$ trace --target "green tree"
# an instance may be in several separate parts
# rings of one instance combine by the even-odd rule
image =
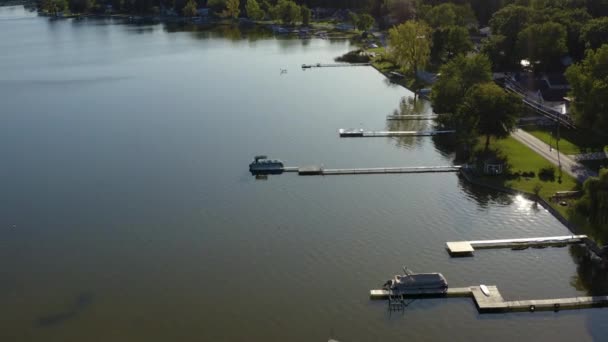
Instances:
[[[360,14],[357,24],[357,29],[361,30],[362,31],[367,31],[371,29],[375,23],[375,19],[369,14],[365,13],[361,15]]]
[[[69,7],[71,12],[76,13],[88,13],[94,5],[94,1],[92,0],[69,0]]]
[[[450,3],[444,3],[439,5],[431,7],[423,16],[424,20],[433,28],[436,29],[445,26],[456,25],[456,14],[454,10],[454,4]]]
[[[188,0],[188,1],[182,10],[183,15],[187,17],[193,17],[197,15],[197,5],[195,1],[193,0]]]
[[[524,6],[509,5],[496,12],[492,17],[489,23],[493,34],[495,34],[503,36],[502,43],[502,47],[504,54],[504,62],[510,66],[518,65],[520,57],[516,46],[519,33],[527,26],[532,15],[532,9]]]
[[[226,7],[222,13],[222,17],[237,19],[240,13],[240,0],[227,0],[225,1]]]
[[[480,54],[470,56],[459,55],[441,67],[439,71],[440,75],[431,92],[431,101],[435,112],[440,113],[456,113],[458,108],[462,103],[465,96],[470,89],[478,84],[492,81],[491,64],[487,56]],[[445,116],[448,121],[450,116]]]
[[[415,75],[419,68],[424,67],[428,62],[430,57],[431,41],[431,29],[424,21],[419,21],[409,20],[404,23],[390,29],[389,32],[389,54],[400,68],[403,72],[408,72]]]
[[[581,30],[581,35],[580,39],[584,42],[586,48],[595,49],[599,48],[603,44],[608,43],[608,17],[600,17],[602,18],[593,19],[587,22]]]
[[[583,59],[585,47],[581,37],[582,29],[591,18],[588,12],[583,8],[576,8],[574,9],[554,10],[550,20],[561,24],[566,28],[567,34],[567,40],[566,44],[570,55],[577,59]]]
[[[301,19],[301,12],[300,8],[294,1],[288,0],[278,0],[277,4],[273,8],[271,12],[273,19],[279,20],[284,24],[293,24]]]
[[[303,5],[301,7],[301,12],[302,24],[303,26],[307,26],[310,24],[310,20],[312,15],[311,11],[307,6]]]
[[[575,207],[577,211],[587,217],[592,224],[600,225],[604,225],[608,224],[608,169],[601,169],[598,177],[591,177],[586,180],[583,186],[583,195],[577,202]]]
[[[359,19],[359,16],[355,13],[351,11],[349,11],[348,14],[348,21],[355,27],[356,27]]]
[[[561,24],[551,22],[530,25],[519,33],[518,38],[517,46],[522,56],[533,62],[540,62],[540,66],[545,69],[550,66],[559,64],[559,59],[567,52],[566,39],[566,30]]]
[[[69,6],[67,0],[46,0],[41,3],[42,10],[53,14],[67,10]]]
[[[522,109],[521,100],[514,95],[506,92],[502,88],[491,82],[476,85],[468,91],[463,103],[459,110],[459,116],[467,116],[471,118],[470,122],[474,122],[474,127],[470,127],[479,134],[486,137],[485,149],[488,150],[491,137],[502,138],[509,136],[510,132],[515,128],[517,121]]]
[[[207,2],[207,6],[215,13],[221,13],[226,7],[226,0],[208,0]]]
[[[597,50],[588,50],[585,59],[580,62],[569,67],[566,72],[566,76],[571,87],[572,107],[572,112],[578,125],[594,130],[601,134],[608,132],[608,44],[604,44]]]
[[[433,33],[432,56],[434,61],[440,61],[451,58],[456,55],[465,53],[472,50],[473,46],[467,29],[461,26],[449,26],[436,29]]]
[[[410,19],[414,18],[416,12],[414,0],[384,0],[382,7],[383,14],[391,16],[395,20],[400,23]]]
[[[259,3],[255,0],[247,0],[246,7],[246,12],[248,17],[253,20],[260,20],[264,19],[265,15],[264,11],[261,9]]]

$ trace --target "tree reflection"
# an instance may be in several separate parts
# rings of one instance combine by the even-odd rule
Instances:
[[[397,108],[390,114],[394,116],[421,115],[431,115],[430,107],[427,101],[417,100],[416,102],[413,97],[402,97]],[[432,121],[426,120],[387,120],[386,129],[388,131],[415,131],[428,130],[432,129]],[[423,141],[420,137],[412,136],[392,137],[396,141],[396,145],[400,147],[410,148],[421,145]]]
[[[485,187],[469,183],[465,178],[459,177],[459,185],[462,190],[468,198],[473,199],[481,208],[486,209],[496,204],[508,206],[514,204],[513,195],[498,191],[489,189]]]
[[[589,295],[604,295],[608,294],[608,275],[606,262],[599,258],[584,245],[571,245],[569,248],[569,252],[577,266],[577,274],[571,279],[571,285],[577,289],[577,290],[584,291]]]

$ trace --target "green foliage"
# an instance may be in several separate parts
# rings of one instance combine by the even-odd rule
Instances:
[[[278,0],[277,4],[272,8],[271,15],[274,20],[280,20],[284,24],[292,24],[300,20],[301,20],[301,12],[300,8],[294,1],[286,0]]]
[[[393,18],[398,22],[401,23],[407,20],[414,18],[416,12],[415,7],[415,0],[385,0],[382,6],[382,15],[389,15]]]
[[[486,137],[486,150],[488,149],[491,137],[502,138],[509,136],[510,132],[514,129],[518,118],[521,112],[521,101],[514,95],[510,93],[506,93],[502,88],[491,82],[476,85],[469,90],[466,95],[463,104],[458,110],[458,116],[467,118],[466,122],[474,124],[468,129]]]
[[[601,225],[608,224],[608,169],[601,169],[598,177],[591,177],[586,180],[583,186],[584,195],[578,200],[575,207],[577,212],[578,212],[589,218],[589,221],[594,224]]]
[[[431,40],[431,29],[424,21],[418,21],[410,20],[389,30],[389,53],[393,59],[402,71],[414,74],[420,67],[424,67],[428,62],[430,58]]]
[[[477,84],[488,82],[492,81],[491,64],[487,56],[480,54],[470,56],[459,55],[441,67],[439,79],[434,85],[431,94],[431,100],[435,112],[440,113],[456,113],[458,108],[462,103],[465,96],[470,89]]]
[[[222,12],[226,7],[226,0],[208,0],[207,3],[207,5],[213,12],[218,13]]]
[[[87,13],[93,8],[94,4],[94,0],[69,0],[69,7],[71,12],[74,13]]]
[[[358,19],[359,19],[356,25],[357,29],[361,30],[362,31],[367,31],[372,28],[375,23],[375,19],[369,14],[365,13],[361,15],[360,15]]]
[[[502,37],[501,45],[500,49],[505,53],[504,63],[508,66],[518,65],[519,57],[517,52],[516,45],[519,33],[526,27],[532,15],[532,11],[529,7],[510,5],[501,9],[495,13],[489,23],[493,34],[501,35]]]
[[[43,10],[49,13],[55,13],[62,12],[68,9],[68,4],[67,0],[46,0],[42,1],[41,6]]]
[[[597,49],[603,44],[608,43],[608,17],[603,17],[601,18],[593,19],[588,22],[581,30],[581,41],[584,42],[586,48]]]
[[[464,27],[471,26],[476,26],[477,21],[474,13],[469,4],[463,5],[458,5],[449,2],[447,3],[443,3],[437,6],[429,7],[422,6],[421,11],[423,12],[422,17],[433,29],[449,26],[460,26]]]
[[[573,98],[572,109],[576,121],[580,126],[591,129],[604,136],[608,130],[608,44],[604,44],[598,50],[588,50],[586,57],[583,61],[570,67],[566,72],[566,76],[572,88],[571,93]]]
[[[265,15],[264,11],[261,9],[259,3],[255,0],[247,0],[246,6],[245,7],[247,15],[250,19],[255,20],[260,20],[264,19]]]
[[[183,15],[187,17],[193,17],[197,15],[197,5],[195,1],[193,0],[189,0],[183,8],[182,11]]]
[[[359,16],[355,13],[351,11],[349,11],[348,14],[348,20],[352,25],[356,27],[357,23],[359,19]]]
[[[547,66],[553,64],[559,64],[559,58],[563,56],[567,51],[566,40],[566,29],[560,24],[551,22],[530,25],[523,30],[518,35],[517,48],[522,57],[526,58],[532,62],[540,62],[540,66],[546,69]]]
[[[235,19],[239,17],[240,11],[240,0],[225,0],[226,7],[222,13],[223,17]]]
[[[544,167],[539,170],[538,175],[539,179],[543,181],[555,181],[555,175],[556,171],[555,167],[551,166],[546,166],[548,167]]]
[[[308,26],[310,22],[311,16],[311,11],[307,6],[303,5],[301,7],[301,11],[302,25],[304,26]]]
[[[465,53],[472,50],[473,46],[467,28],[460,26],[448,26],[436,29],[433,33],[433,39],[432,54],[433,60],[438,61],[448,60],[457,55]]]

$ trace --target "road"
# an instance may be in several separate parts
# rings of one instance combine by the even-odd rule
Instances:
[[[597,173],[589,169],[565,154],[560,153],[558,158],[558,152],[542,141],[528,133],[520,129],[516,129],[512,134],[515,139],[524,144],[537,153],[558,167],[561,159],[562,170],[575,178],[582,183],[589,177],[593,176],[597,176]]]

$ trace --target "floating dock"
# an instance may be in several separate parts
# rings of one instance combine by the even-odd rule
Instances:
[[[302,69],[316,68],[333,67],[348,67],[367,66],[371,66],[371,63],[341,63],[327,64],[318,63],[314,64],[305,64],[301,65]]]
[[[389,115],[385,118],[388,120],[432,120],[436,119],[439,115]]]
[[[446,245],[448,252],[451,256],[472,256],[475,249],[504,248],[519,248],[536,247],[557,246],[571,244],[584,243],[587,238],[587,235],[569,235],[567,236],[544,237],[536,238],[526,238],[512,239],[490,240],[466,241],[447,242]]]
[[[428,291],[421,293],[409,293],[403,294],[403,298],[439,298],[462,297],[472,297],[480,313],[500,313],[528,311],[526,312],[568,310],[608,306],[608,296],[587,296],[563,298],[510,301],[505,301],[496,286],[487,286],[490,294],[486,296],[482,291],[479,285],[461,288],[448,288],[447,292],[443,291]],[[385,290],[370,290],[370,298],[374,300],[388,299],[392,294],[390,291]]]
[[[361,129],[357,130],[343,129],[339,129],[338,132],[340,137],[344,138],[347,137],[389,137],[412,136],[433,136],[442,134],[446,134],[455,133],[455,130],[440,130],[418,131],[366,131]]]
[[[286,167],[282,170],[285,172],[298,172],[299,175],[347,175],[370,174],[394,174],[417,173],[453,172],[457,172],[463,167],[459,165],[454,166],[432,166],[410,167],[398,167],[376,168],[360,168],[338,169],[326,169],[320,166],[290,167]]]

